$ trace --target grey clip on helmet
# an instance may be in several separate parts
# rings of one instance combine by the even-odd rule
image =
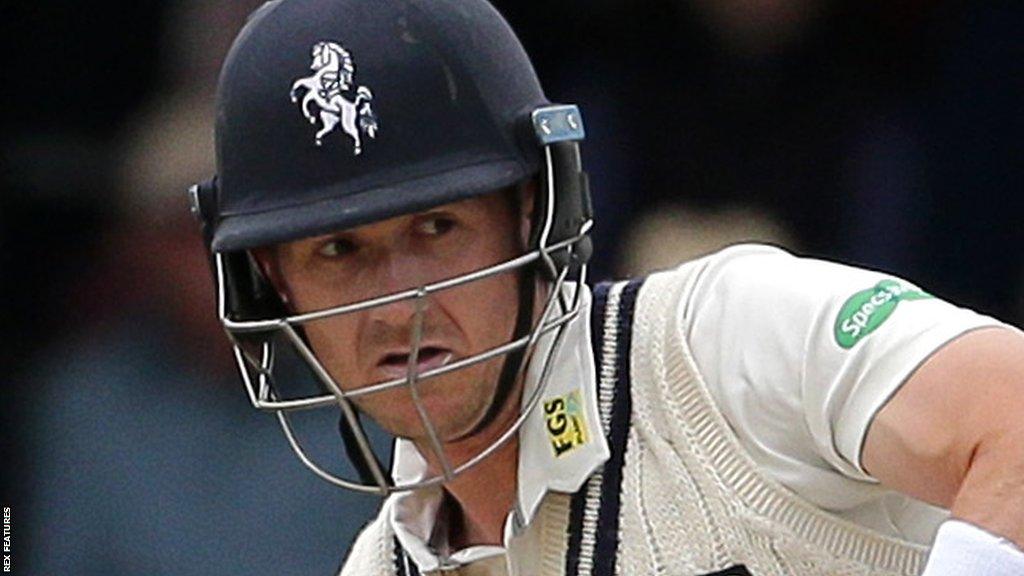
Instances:
[[[544,392],[543,380],[523,402],[521,414],[499,440],[467,462],[454,466],[445,455],[428,417],[423,421],[443,471],[435,477],[396,486],[372,448],[352,399],[408,385],[502,355],[506,357],[503,380],[521,375],[527,362],[548,362],[532,356],[539,338],[551,332],[558,342],[568,322],[580,314],[580,288],[570,297],[561,289],[569,276],[585,281],[592,213],[587,180],[581,167],[579,145],[585,135],[580,111],[573,105],[552,105],[545,97],[527,55],[504,19],[485,0],[276,0],[258,9],[237,37],[222,68],[216,103],[217,176],[190,189],[191,207],[201,222],[216,282],[218,315],[228,334],[250,402],[257,409],[275,413],[293,450],[314,473],[341,487],[382,494],[442,483],[481,461],[514,435]],[[537,216],[528,251],[512,260],[424,286],[334,308],[299,314],[289,312],[255,263],[251,249],[350,228],[492,192],[538,177]],[[421,374],[346,390],[322,366],[303,334],[304,323],[410,300],[517,269],[542,274],[553,286],[539,321],[521,315],[512,341]],[[313,462],[294,434],[288,415],[296,411],[324,407],[340,408],[342,438],[359,478],[344,478]],[[275,372],[275,345],[290,344],[316,375],[319,394],[287,398]]]

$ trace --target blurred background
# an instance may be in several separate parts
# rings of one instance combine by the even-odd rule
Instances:
[[[217,69],[235,33],[258,2],[251,0],[106,1],[39,0],[8,5],[0,26],[6,90],[0,91],[0,299],[3,432],[0,436],[2,505],[13,507],[15,574],[331,574],[378,502],[332,488],[300,468],[272,419],[250,410],[214,316],[213,291],[195,224],[188,213],[184,189],[213,172],[212,101]],[[497,3],[524,40],[552,100],[581,104],[590,133],[584,152],[597,203],[596,276],[623,276],[669,265],[741,240],[767,241],[810,255],[896,272],[937,295],[1018,324],[1024,320],[1024,156],[1021,144],[1024,97],[1024,2],[829,0],[566,0],[545,2],[505,0]]]

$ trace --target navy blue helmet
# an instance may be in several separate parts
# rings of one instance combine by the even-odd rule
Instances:
[[[523,47],[501,15],[484,0],[274,0],[255,11],[234,42],[221,71],[216,102],[216,176],[190,189],[193,210],[201,220],[217,283],[219,316],[231,339],[241,374],[253,406],[276,413],[295,451],[314,472],[337,485],[382,493],[415,486],[393,486],[369,446],[350,397],[323,370],[302,334],[302,324],[311,317],[290,312],[256,266],[249,250],[345,229],[500,190],[533,179],[538,182],[537,215],[528,251],[517,259],[453,282],[467,282],[518,267],[542,274],[553,283],[553,299],[568,276],[580,276],[591,251],[588,235],[592,222],[588,188],[578,152],[585,133],[578,107],[549,103]],[[361,475],[359,481],[340,478],[311,462],[290,434],[287,415],[290,411],[325,406],[341,407],[343,436]],[[275,338],[283,338],[314,366],[323,394],[300,398],[285,398],[274,384],[273,365]],[[506,354],[507,377],[515,377],[541,333],[560,330],[578,311],[578,293],[571,303],[556,299],[538,323],[522,322],[517,337],[498,353]],[[319,317],[344,314],[405,299],[425,298],[443,286],[424,286],[408,292],[319,312]],[[462,470],[445,466],[445,477]],[[380,383],[383,389],[409,382]]]

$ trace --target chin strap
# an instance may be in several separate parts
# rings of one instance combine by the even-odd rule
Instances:
[[[474,435],[492,423],[506,404],[511,399],[516,383],[516,379],[523,367],[527,351],[525,347],[509,353],[504,359],[494,399],[484,416],[468,435]],[[519,276],[520,284],[517,319],[512,338],[514,340],[527,336],[532,330],[533,320],[536,276],[535,267],[530,267],[523,270]]]
[[[377,480],[373,473],[369,462],[359,444],[356,435],[349,425],[343,413],[339,420],[339,430],[343,443],[346,454],[356,471],[361,482],[367,485],[378,485]],[[381,470],[390,470],[390,463],[388,468],[383,468],[378,461],[378,465]],[[361,417],[357,414],[360,427],[362,427]],[[387,478],[389,487],[393,486],[390,478]]]

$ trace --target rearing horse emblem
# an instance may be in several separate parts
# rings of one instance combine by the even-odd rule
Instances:
[[[355,67],[350,53],[336,42],[320,41],[312,47],[311,76],[296,80],[292,85],[290,96],[293,103],[299,103],[303,114],[311,124],[316,125],[319,119],[321,127],[315,136],[316,146],[322,146],[324,137],[340,125],[344,131],[354,141],[354,156],[362,153],[362,135],[375,138],[378,128],[377,119],[371,107],[373,96],[369,88],[361,85],[353,89]]]

